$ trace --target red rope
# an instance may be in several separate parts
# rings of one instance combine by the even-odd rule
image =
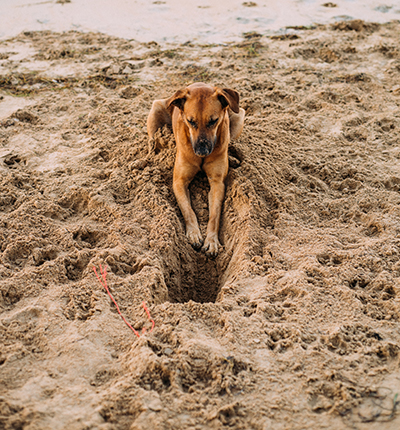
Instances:
[[[103,271],[101,264],[100,265],[100,272],[102,279],[100,277],[97,272],[96,267],[93,267],[95,273],[97,278],[102,285],[106,290],[109,296],[115,305],[117,309],[118,313],[129,328],[134,332],[137,337],[141,337],[138,331],[134,329],[124,317],[121,312],[118,305],[115,300],[111,294],[107,285],[106,276],[106,266],[105,266]],[[148,319],[152,324],[152,326],[150,330],[150,334],[153,331],[155,324],[154,320],[151,318],[150,313],[144,301],[143,300],[142,305],[147,315]],[[146,333],[146,329],[144,326],[142,329],[142,334]]]
[[[152,319],[149,311],[147,307],[146,306],[145,302],[143,300],[142,305],[147,315],[148,319],[152,324],[152,326],[150,332],[152,332],[154,328],[155,324],[154,320]],[[144,330],[146,329],[144,328],[143,328]]]

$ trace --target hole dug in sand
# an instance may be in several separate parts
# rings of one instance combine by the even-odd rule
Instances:
[[[201,251],[194,252],[191,271],[187,280],[187,284],[189,286],[189,299],[200,303],[211,302],[215,302],[220,290],[219,280],[220,276],[221,268],[217,263],[221,257],[219,256],[214,260],[207,257]],[[195,178],[192,183],[190,188],[192,201],[192,205],[197,215],[200,227],[204,238],[206,235],[206,227],[209,215],[208,208],[208,199],[209,187],[207,179],[205,175],[200,173]]]
[[[214,259],[208,258],[203,252],[192,249],[184,234],[184,224],[180,216],[171,221],[175,231],[168,244],[169,250],[161,257],[167,270],[163,269],[163,274],[171,302],[184,303],[191,300],[200,303],[215,302],[221,300],[221,291],[225,285],[241,276],[246,272],[250,261],[249,256],[264,234],[259,228],[255,229],[250,217],[254,207],[251,196],[255,193],[248,183],[244,183],[240,175],[232,174],[228,176],[226,194],[221,217],[219,237],[221,244],[218,256]],[[199,174],[193,181],[190,188],[193,208],[198,218],[200,228],[204,238],[208,219],[208,193],[209,189],[206,177]],[[264,203],[260,205],[264,207],[263,213],[269,213],[272,205]],[[178,215],[178,207],[175,213]]]
[[[219,278],[219,272],[217,264],[217,261],[209,259],[203,254],[200,252],[196,252],[191,263],[188,266],[189,270],[184,272],[182,279],[183,287],[180,292],[176,291],[173,286],[169,286],[169,292],[172,300],[178,302],[186,302],[192,300],[200,303],[215,302],[220,291]]]
[[[220,253],[216,259],[209,259],[203,252],[193,250],[185,236],[182,235],[173,242],[179,244],[172,250],[178,257],[175,275],[171,277],[167,283],[170,299],[173,302],[183,303],[192,300],[200,303],[215,302],[221,288],[220,281],[223,270],[220,263],[223,259],[224,251],[221,247]],[[191,187],[192,205],[198,217],[200,227],[202,231],[203,237],[205,237],[205,227],[207,223],[208,216],[207,203],[207,194],[208,192],[206,184],[207,179],[202,177],[196,177]],[[181,218],[176,220],[184,228],[183,220]]]

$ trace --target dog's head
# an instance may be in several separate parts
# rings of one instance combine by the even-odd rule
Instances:
[[[225,118],[225,113],[228,107],[235,113],[239,113],[239,94],[235,91],[231,89],[223,89],[199,83],[195,83],[186,88],[179,90],[171,97],[167,101],[167,105],[177,107],[181,112],[182,118],[187,128],[191,143],[195,154],[200,157],[208,157],[212,152],[217,142],[218,134],[218,130]]]

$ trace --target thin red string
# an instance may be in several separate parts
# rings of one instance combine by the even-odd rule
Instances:
[[[106,274],[106,265],[103,270],[100,263],[100,272],[102,279],[100,277],[97,272],[96,267],[93,267],[95,273],[97,278],[102,285],[106,290],[109,296],[115,305],[118,313],[121,317],[125,323],[134,333],[139,339],[140,335],[138,331],[134,329],[124,317],[121,312],[118,305],[109,290],[107,285]],[[143,300],[142,305],[147,315],[148,319],[152,324],[150,331],[150,333],[153,331],[155,324],[154,320],[151,318],[150,313]],[[142,334],[146,333],[146,329],[144,326],[142,329]]]
[[[143,300],[142,305],[147,315],[148,319],[152,324],[152,326],[150,330],[150,334],[153,331],[155,324],[154,320],[152,319],[149,311],[147,307],[146,306],[145,302]],[[145,330],[145,328],[142,329]]]

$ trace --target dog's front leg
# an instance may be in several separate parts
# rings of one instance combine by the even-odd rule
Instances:
[[[190,200],[189,189],[189,185],[192,180],[198,171],[200,170],[198,166],[189,165],[181,163],[178,158],[175,164],[173,178],[173,188],[175,195],[186,225],[186,235],[192,246],[196,249],[200,249],[203,244],[203,241],[198,224],[197,218],[192,208]]]
[[[218,237],[220,219],[224,197],[225,191],[225,180],[228,170],[228,158],[226,153],[226,157],[221,158],[219,162],[207,163],[204,164],[203,168],[208,178],[210,186],[209,199],[209,221],[207,227],[207,231],[206,238],[204,243],[203,250],[209,257],[216,257],[218,253],[218,248],[220,245]]]
[[[216,257],[218,253],[219,244],[218,234],[219,230],[220,218],[225,191],[225,186],[223,180],[216,180],[210,179],[209,206],[209,221],[208,221],[206,238],[204,243],[203,250],[208,256],[212,257]]]

